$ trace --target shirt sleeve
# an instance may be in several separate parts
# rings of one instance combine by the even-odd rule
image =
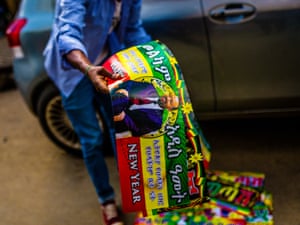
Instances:
[[[85,26],[84,19],[86,12],[86,0],[61,0],[59,4],[60,4],[59,11],[57,17],[57,29],[58,27],[57,41],[60,55],[62,58],[62,67],[65,69],[69,69],[73,68],[63,56],[73,50],[80,50],[87,55],[87,51],[84,44],[83,39],[83,27]]]

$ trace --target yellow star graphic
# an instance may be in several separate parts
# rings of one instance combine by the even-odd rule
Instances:
[[[190,156],[189,161],[192,163],[198,163],[199,161],[203,161],[203,157],[201,153],[197,153],[195,154]]]
[[[184,114],[188,114],[192,112],[193,111],[192,104],[189,102],[186,103],[182,105],[182,109]]]

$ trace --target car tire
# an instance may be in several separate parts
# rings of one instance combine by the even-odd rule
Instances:
[[[82,156],[81,147],[79,140],[68,118],[66,113],[63,108],[61,101],[61,97],[57,89],[54,85],[47,85],[43,90],[38,100],[37,107],[37,113],[40,124],[43,130],[50,139],[59,147],[67,152],[78,156]]]

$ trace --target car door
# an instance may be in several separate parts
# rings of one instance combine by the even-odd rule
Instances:
[[[300,86],[299,63],[300,41],[300,1],[290,0],[202,0],[206,24],[208,31],[212,56],[213,72],[213,78],[215,86],[215,92],[217,100],[217,111],[222,112],[228,111],[269,110],[274,110],[291,109],[300,106]]]
[[[203,22],[203,12],[199,0],[144,0],[142,8],[142,17],[144,25],[146,29],[153,39],[158,39],[169,47],[175,56],[180,66],[189,90],[194,109],[197,113],[210,112],[214,110],[214,103],[213,86],[211,76],[211,72],[209,54],[209,49],[206,32],[206,29]]]

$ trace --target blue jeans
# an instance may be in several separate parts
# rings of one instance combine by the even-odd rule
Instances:
[[[88,78],[84,77],[69,97],[62,95],[62,103],[67,114],[79,138],[82,148],[84,161],[91,179],[95,187],[100,204],[115,197],[114,191],[109,182],[109,175],[107,166],[104,158],[103,151],[113,151],[116,155],[115,137],[114,126],[113,122],[110,96],[98,93],[94,88]],[[99,126],[99,122],[97,118],[97,110],[100,111],[102,117],[106,124],[106,128],[108,136],[109,144],[107,144],[107,139],[104,146],[104,130]],[[96,99],[97,104],[94,103]],[[111,149],[104,149],[109,148]]]

